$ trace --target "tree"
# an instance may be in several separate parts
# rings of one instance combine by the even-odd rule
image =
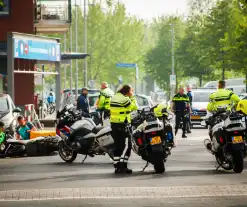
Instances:
[[[161,23],[158,34],[158,38],[156,46],[148,51],[146,55],[145,61],[146,67],[146,73],[151,75],[157,82],[160,86],[168,91],[169,89],[169,75],[171,74],[172,62],[172,58],[171,54],[172,50],[172,25],[174,26],[175,34],[175,41],[174,50],[179,47],[179,43],[184,34],[184,24],[180,17],[170,17],[163,17]],[[178,61],[175,68],[176,70],[176,75],[181,77],[182,73],[182,69],[181,65]]]
[[[116,69],[116,63],[120,62],[137,63],[141,70],[143,65],[143,57],[146,47],[143,47],[145,29],[144,28],[144,22],[133,16],[127,16],[125,8],[123,4],[112,1],[107,1],[107,4],[103,6],[107,8],[102,9],[103,2],[97,3],[95,0],[94,4],[89,6],[87,16],[87,50],[91,57],[87,59],[88,65],[88,80],[107,81],[112,84],[117,84],[118,80],[118,76],[122,75],[124,82],[129,83],[133,81],[134,77],[134,69]],[[78,44],[79,52],[84,52],[84,23],[81,9],[78,6],[77,10],[78,14]],[[81,73],[83,68],[83,60],[78,60],[79,70],[79,85],[83,85],[83,73]],[[75,29],[75,9],[72,10],[72,22],[71,27]],[[72,38],[74,43],[70,51],[75,51],[75,33],[73,29]],[[62,52],[64,43],[63,35],[57,34],[49,36],[61,37]],[[70,48],[70,34],[68,34],[66,40],[67,44],[67,48]],[[75,71],[75,65],[73,61],[73,71]],[[69,70],[67,70],[67,78],[69,75]],[[62,69],[62,77],[64,75]]]

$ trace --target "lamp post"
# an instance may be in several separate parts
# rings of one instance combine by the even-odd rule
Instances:
[[[172,35],[172,39],[171,41],[172,47],[171,51],[172,50],[171,52],[172,56],[172,67],[171,69],[172,75],[175,75],[175,61],[174,46],[174,39],[175,37],[174,24],[171,24],[172,30],[171,28]],[[171,85],[171,97],[175,96],[174,95],[175,90],[175,86],[173,85]]]
[[[86,55],[87,51],[87,24],[86,9],[86,0],[84,0],[84,52]],[[85,58],[84,61],[84,86],[87,86],[87,58]]]

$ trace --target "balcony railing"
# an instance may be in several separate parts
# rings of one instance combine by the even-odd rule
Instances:
[[[47,21],[53,20],[54,21],[60,21],[66,23],[71,23],[71,0],[36,0],[35,11],[35,23],[37,23],[42,20]]]

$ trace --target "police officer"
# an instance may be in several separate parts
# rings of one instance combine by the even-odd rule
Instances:
[[[85,117],[90,117],[89,112],[89,101],[87,95],[88,97],[88,88],[84,87],[83,89],[82,87],[82,94],[78,97],[77,102],[77,110],[83,111],[82,112],[82,116]]]
[[[170,110],[170,106],[168,105],[166,101],[163,101],[154,108],[154,113],[156,117],[163,121],[164,125],[164,135],[166,138],[167,143],[173,147],[175,146],[174,143],[173,134],[172,125],[168,122],[166,121],[168,117],[168,110]]]
[[[131,118],[130,113],[138,108],[136,100],[133,93],[133,89],[128,85],[124,85],[117,93],[117,94],[112,97],[110,104],[110,119],[112,131],[112,135],[115,143],[114,162],[115,173],[132,173],[132,170],[128,169],[127,164],[129,157],[131,153],[131,140],[130,133],[128,127],[129,122],[130,124]]]
[[[208,105],[207,104],[207,109],[209,112],[216,111],[218,106],[222,106],[227,105],[229,106],[228,110],[229,109],[233,106],[232,105],[238,106],[237,105],[240,100],[240,98],[235,94],[232,91],[225,89],[226,82],[224,80],[220,80],[218,84],[218,90],[210,95],[209,100],[210,98]]]
[[[97,104],[97,108],[102,112],[104,112],[104,116],[103,118],[109,117],[110,115],[110,104],[111,98],[114,94],[114,92],[109,88],[107,83],[105,82],[104,81],[101,85],[101,89],[98,102]]]
[[[187,117],[188,113],[191,113],[190,103],[189,98],[184,92],[184,88],[185,87],[181,86],[179,88],[179,93],[178,93],[173,97],[172,102],[172,110],[175,114],[176,115],[175,120],[175,135],[177,134],[180,124],[181,120],[183,121],[182,132],[183,130],[182,137],[183,138],[187,138],[186,133],[185,135],[186,129],[186,122],[188,121]]]

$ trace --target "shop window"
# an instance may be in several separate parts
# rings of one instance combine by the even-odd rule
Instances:
[[[0,16],[8,16],[10,13],[10,0],[0,0]]]

